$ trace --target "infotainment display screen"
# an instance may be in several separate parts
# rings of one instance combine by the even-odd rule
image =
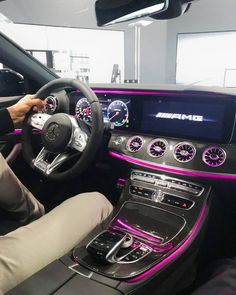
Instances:
[[[175,98],[164,98],[166,99],[148,100],[143,100],[143,107],[141,125],[141,132],[174,137],[176,137],[195,139],[200,139],[225,143],[229,142],[230,140],[234,123],[234,107],[231,102],[227,103],[224,101],[216,101],[212,99],[205,101],[200,100],[195,101],[191,100],[179,100]]]

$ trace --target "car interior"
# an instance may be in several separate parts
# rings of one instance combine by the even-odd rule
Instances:
[[[204,83],[191,81],[191,65],[185,77],[187,82],[172,83],[144,82],[140,61],[144,47],[140,46],[140,41],[145,40],[143,24],[139,20],[147,19],[167,27],[169,34],[168,23],[176,27],[175,21],[182,22],[193,15],[196,8],[204,10],[204,1],[178,0],[97,0],[92,2],[94,20],[99,30],[118,30],[131,23],[130,29],[135,37],[133,54],[126,54],[125,58],[135,60],[135,74],[125,74],[119,65],[114,64],[110,83],[90,81],[85,77],[62,76],[56,70],[36,58],[32,53],[33,48],[25,48],[7,35],[4,25],[0,25],[0,61],[3,66],[0,70],[0,107],[5,108],[14,104],[27,93],[35,93],[36,97],[46,101],[44,112],[37,113],[30,110],[23,124],[16,126],[15,132],[0,137],[0,151],[19,179],[44,204],[47,213],[67,199],[79,193],[97,191],[105,195],[114,207],[113,213],[105,222],[98,226],[73,249],[8,292],[9,295],[22,294],[42,295],[57,294],[105,294],[109,295],[132,294],[186,295],[191,293],[207,280],[205,270],[218,259],[235,257],[236,227],[235,219],[236,205],[235,198],[236,182],[236,95],[233,64],[227,66],[228,72],[223,73],[224,83],[231,74],[231,86]],[[19,223],[0,211],[0,236],[19,228]],[[187,38],[188,27],[181,23],[185,30],[175,35],[175,41]],[[4,13],[13,7],[10,0],[0,2],[0,8]],[[183,71],[174,55],[174,64],[179,77]],[[16,4],[24,10],[27,0],[23,0]],[[152,46],[151,41],[154,35],[149,35],[148,51]],[[129,34],[125,31],[125,43],[129,43]],[[153,73],[158,68],[149,68],[146,73]],[[207,0],[211,8],[216,1]],[[228,18],[221,8],[222,18]],[[168,45],[176,50],[177,44]],[[218,68],[211,65],[213,73]],[[193,35],[201,32],[196,29]],[[216,31],[212,28],[207,33]],[[192,56],[193,61],[199,56]],[[151,66],[152,60],[146,62]],[[101,64],[100,72],[104,71]],[[73,1],[76,6],[79,1]]]

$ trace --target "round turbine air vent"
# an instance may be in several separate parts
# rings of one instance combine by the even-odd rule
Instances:
[[[194,146],[190,143],[186,142],[182,142],[177,145],[174,150],[174,156],[176,160],[182,163],[186,163],[191,161],[194,157],[196,153],[196,150]]]
[[[168,144],[166,140],[162,139],[155,139],[149,144],[148,149],[148,154],[153,157],[159,158],[163,156],[165,153],[167,149]]]
[[[208,147],[203,153],[203,159],[204,163],[211,167],[218,167],[224,164],[224,163],[226,159],[226,153],[222,148],[218,147]]]
[[[143,141],[142,137],[138,136],[133,136],[135,137],[130,138],[127,144],[127,147],[128,151],[133,152],[131,153],[135,153],[137,152],[141,149],[143,145]]]

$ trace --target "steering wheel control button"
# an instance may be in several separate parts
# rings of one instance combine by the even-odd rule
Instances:
[[[46,122],[43,129],[42,140],[44,146],[47,151],[54,153],[60,153],[64,151],[69,143],[72,133],[72,124],[70,118],[67,114],[55,114]]]
[[[83,152],[87,145],[88,135],[79,128],[75,128],[73,137],[72,141],[70,145],[75,149],[81,152]]]
[[[34,128],[41,130],[42,130],[46,122],[50,117],[51,119],[51,116],[47,114],[41,113],[36,113],[29,117],[29,122],[28,120],[29,125],[33,127]]]

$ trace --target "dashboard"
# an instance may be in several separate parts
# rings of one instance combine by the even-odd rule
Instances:
[[[123,94],[115,93],[99,93],[98,96],[103,112],[104,122],[110,122],[114,126],[116,130],[121,130],[146,134],[161,135],[170,137],[200,140],[223,143],[228,143],[231,141],[235,117],[235,101],[226,97],[213,97],[205,95],[201,95],[169,94],[170,95],[160,93],[159,95],[148,93],[144,95],[132,93]],[[79,93],[75,91],[70,93],[70,114],[72,114],[78,119],[91,124],[91,110],[88,100]]]
[[[201,175],[205,173],[229,179],[236,176],[236,134],[235,129],[236,95],[207,91],[185,91],[144,89],[131,89],[118,87],[117,89],[111,88],[102,89],[102,88],[93,89],[99,100],[102,108],[104,123],[109,123],[112,127],[109,145],[110,155],[119,159],[138,166],[145,166],[149,168],[166,171],[176,167],[176,174],[188,171],[198,171]],[[70,107],[69,112],[79,120],[92,124],[89,101],[78,91],[70,91],[69,96]],[[57,103],[54,101],[49,109],[55,110]]]

